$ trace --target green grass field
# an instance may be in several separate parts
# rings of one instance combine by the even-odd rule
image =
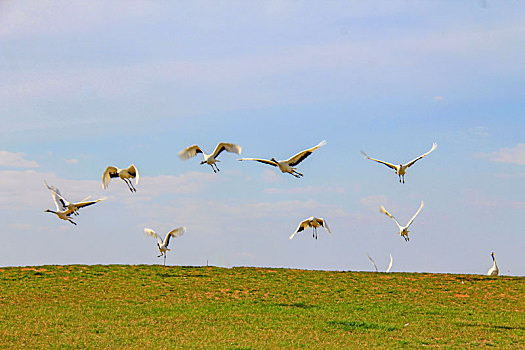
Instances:
[[[441,347],[448,348],[493,347],[502,349],[525,348],[525,278],[519,277],[464,275],[312,271],[291,269],[136,266],[90,266],[75,265],[0,269],[0,348],[102,348],[106,349],[209,348],[227,349],[372,348],[410,348]]]

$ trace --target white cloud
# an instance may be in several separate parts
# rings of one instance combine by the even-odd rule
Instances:
[[[183,198],[171,203],[156,201],[141,207],[134,211],[134,215],[142,218],[147,222],[155,223],[156,227],[163,227],[167,230],[172,225],[185,225],[192,233],[207,239],[214,237],[256,235],[261,236],[274,236],[294,229],[299,221],[310,216],[318,216],[327,218],[331,221],[345,219],[355,221],[355,217],[339,206],[325,203],[314,200],[303,201],[295,200],[273,201],[260,201],[250,202],[230,200],[210,200],[204,197]]]
[[[389,200],[387,196],[385,195],[370,195],[372,196],[367,196],[360,199],[360,203],[364,206],[371,209],[378,210],[380,205],[387,205],[387,204]]]
[[[510,199],[497,196],[490,195],[480,190],[473,190],[471,189],[463,191],[462,198],[466,206],[472,206],[489,210],[493,211],[496,209],[503,210],[510,209],[514,209],[519,210],[525,208],[525,201],[515,200]]]
[[[29,168],[35,168],[39,166],[37,162],[35,161],[25,159],[26,154],[22,153],[14,153],[6,151],[0,151],[0,166],[8,167]]]
[[[102,65],[98,62],[91,65],[83,63],[37,70],[5,72],[4,81],[6,88],[2,95],[9,99],[21,99],[59,94],[68,95],[78,88],[91,89],[105,96],[128,96],[135,93],[141,93],[149,88],[143,81],[161,83],[176,82],[185,86],[179,93],[195,89],[214,95],[221,93],[215,104],[224,99],[224,95],[235,94],[257,94],[257,101],[251,101],[256,105],[269,100],[269,105],[289,102],[291,97],[299,99],[300,91],[297,96],[284,95],[281,89],[272,94],[274,87],[257,89],[253,85],[253,81],[285,76],[289,74],[321,70],[328,74],[326,79],[333,79],[333,74],[340,76],[343,70],[351,76],[366,70],[368,80],[397,81],[399,73],[392,74],[411,65],[426,62],[425,57],[457,57],[459,68],[463,64],[471,64],[471,57],[482,58],[490,64],[495,51],[505,53],[505,61],[514,62],[516,50],[515,40],[522,32],[521,25],[512,23],[503,29],[497,30],[483,28],[453,28],[447,33],[409,33],[400,40],[394,41],[378,38],[371,41],[337,41],[320,44],[304,44],[262,52],[232,55],[210,59],[151,60],[125,64],[119,62],[117,67],[112,61]],[[494,68],[513,72],[522,68],[514,64],[501,64]],[[425,67],[429,75],[436,74],[433,66]],[[418,82],[422,85],[441,76]],[[193,108],[202,108],[199,98]],[[435,100],[443,100],[444,96],[434,96]],[[180,99],[186,103],[190,95]],[[457,55],[457,50],[462,50],[462,56]],[[370,66],[370,61],[377,61],[375,65]],[[409,69],[406,74],[414,74]],[[129,80],[130,76],[138,78]]]
[[[59,178],[53,173],[38,172],[34,170],[15,171],[12,170],[8,171],[0,171],[0,208],[18,210],[54,208],[52,198],[44,184],[44,179],[51,185],[57,186],[68,200],[80,200],[93,193],[94,188],[100,191],[100,185],[99,181],[89,180],[67,180]]]
[[[149,1],[129,0],[125,5],[120,2],[93,1],[85,2],[53,1],[26,1],[2,2],[1,11],[2,25],[0,29],[0,38],[9,38],[25,36],[42,36],[60,33],[76,33],[90,31],[105,25],[118,23],[124,20],[130,20],[136,18],[150,17],[156,14],[161,14],[156,5]]]
[[[108,199],[118,201],[132,207],[137,207],[143,202],[151,202],[155,197],[177,194],[202,193],[212,182],[219,181],[217,176],[212,174],[192,172],[175,176],[141,177],[137,188],[137,192],[131,196],[124,182],[118,179],[113,179],[107,191],[102,190],[100,180],[72,180],[60,178],[53,173],[38,172],[34,170],[27,170],[23,171],[0,171],[0,208],[12,209],[17,210],[31,208],[50,208],[54,207],[52,199],[44,184],[44,179],[50,184],[60,189],[65,198],[71,201],[77,201],[89,196],[95,198],[108,197]]]
[[[189,172],[178,175],[163,175],[152,177],[141,177],[139,185],[144,193],[146,193],[151,196],[157,196],[165,194],[176,194],[199,193],[204,192],[207,186],[218,181],[222,180],[221,178],[212,173],[194,172]]]
[[[275,183],[280,182],[282,181],[282,177],[277,171],[269,169],[265,169],[262,174],[261,176],[263,181],[267,183]]]
[[[79,162],[79,160],[77,159],[71,158],[73,159],[64,159],[64,161],[68,164],[78,164]]]
[[[437,101],[442,101],[446,99],[442,96],[435,96],[433,99]]]
[[[481,156],[495,162],[525,165],[525,143],[521,143],[513,147],[506,148],[502,148],[497,151],[488,153],[480,153]]]

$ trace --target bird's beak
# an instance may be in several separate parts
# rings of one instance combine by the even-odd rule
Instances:
[[[201,161],[200,164],[201,165],[205,163],[205,161]]]

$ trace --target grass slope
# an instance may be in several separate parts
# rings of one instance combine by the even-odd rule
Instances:
[[[523,277],[490,277],[475,275],[461,275],[309,271],[288,269],[138,266],[88,266],[74,265],[0,269],[0,348],[105,348],[147,349],[166,348],[274,349],[293,348],[398,348],[494,346],[498,348],[523,348],[525,343],[525,293]]]

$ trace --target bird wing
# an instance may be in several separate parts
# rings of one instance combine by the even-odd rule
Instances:
[[[192,145],[183,150],[178,153],[179,158],[182,160],[186,160],[195,156],[196,156],[197,153],[204,153],[198,145]]]
[[[163,244],[162,238],[153,230],[148,228],[145,228],[144,231],[145,234],[149,236],[157,239],[159,243],[159,244]]]
[[[83,202],[84,202],[91,198],[91,196],[89,196],[87,197],[80,201]]]
[[[238,159],[238,161],[242,161],[249,160],[255,161],[270,165],[276,167],[279,165],[277,163],[270,160],[254,158],[240,158],[242,159]]]
[[[369,254],[367,252],[367,256],[370,261],[371,261],[375,268],[376,272],[378,272],[379,271],[377,266],[375,262]]]
[[[388,266],[388,267],[385,272],[389,273],[387,272],[389,272],[391,268],[393,263],[393,259],[391,253],[390,255],[390,262]]]
[[[331,232],[326,221],[323,219],[322,218],[318,218],[319,223],[327,230],[327,232],[331,234]]]
[[[177,228],[167,233],[166,237],[165,237],[163,245],[167,247],[169,245],[170,237],[172,236],[177,237],[183,235],[186,231],[186,227],[182,226],[182,227]]]
[[[418,210],[412,218],[408,223],[406,227],[408,228],[413,222],[416,217],[424,206],[424,202],[422,201],[420,206]]]
[[[367,159],[372,160],[385,165],[392,169],[397,171],[398,167],[396,165],[383,161],[369,157],[362,149],[361,152]]]
[[[56,206],[57,211],[63,211],[67,209],[67,205],[66,203],[67,201],[62,197],[60,192],[59,189],[53,186],[48,185],[46,181],[44,180],[46,186],[50,191],[51,193]]]
[[[48,185],[46,180],[44,180],[44,182],[46,186],[50,191],[54,192],[59,195],[61,195],[61,194],[58,188],[54,187],[55,186]]]
[[[102,176],[102,188],[105,189],[106,189],[112,177],[118,176],[118,170],[116,167],[112,166],[108,166],[105,170]]]
[[[78,203],[73,203],[73,205],[79,209],[84,207],[92,205],[96,203],[105,199],[106,198],[103,198],[99,199],[91,201],[85,201],[85,200]]]
[[[135,185],[137,185],[139,181],[139,174],[138,170],[134,164],[131,164],[126,170],[134,179],[135,177]]]
[[[302,231],[309,226],[309,219],[306,219],[299,223],[299,224],[297,228],[293,234],[288,238],[291,239],[295,236],[295,234]]]
[[[74,211],[68,208],[65,210],[63,210],[58,213],[63,214],[68,217],[72,215]]]
[[[407,168],[414,164],[417,161],[431,153],[433,151],[434,151],[437,146],[437,144],[435,143],[433,143],[432,147],[429,151],[414,159],[406,164],[406,166]]]
[[[211,156],[215,159],[219,154],[225,150],[232,153],[240,154],[242,149],[241,146],[235,144],[229,143],[219,143],[216,147]]]
[[[394,220],[398,226],[399,227],[401,228],[401,226],[395,217],[391,214],[381,205],[380,208],[380,212],[385,214]]]
[[[309,156],[316,150],[327,143],[324,139],[322,142],[321,142],[317,145],[309,149],[300,152],[285,161],[289,166],[295,166],[297,165]]]

